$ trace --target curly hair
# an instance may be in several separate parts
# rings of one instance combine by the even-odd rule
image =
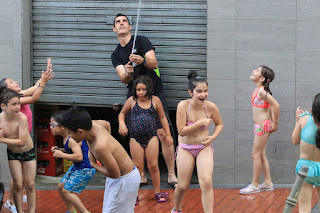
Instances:
[[[137,98],[136,89],[137,85],[141,83],[142,84],[146,85],[146,89],[147,91],[146,96],[150,98],[153,94],[153,83],[150,77],[145,75],[141,75],[139,76],[134,80],[132,88],[132,93],[135,100]]]

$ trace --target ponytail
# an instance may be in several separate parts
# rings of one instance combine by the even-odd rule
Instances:
[[[5,90],[7,89],[6,79],[8,78],[4,78],[0,80],[0,94]]]
[[[198,76],[197,72],[195,70],[191,70],[190,72],[189,70],[188,76],[187,74],[189,80],[188,85],[188,90],[189,90],[193,91],[196,86],[200,83],[206,83],[208,86],[208,83],[206,79],[206,78]]]
[[[270,84],[273,80],[275,76],[274,71],[270,68],[266,66],[262,65],[263,66],[258,66],[262,68],[261,73],[261,77],[262,75],[265,79],[263,83],[262,84],[264,87],[264,89],[268,94],[269,92],[271,96],[272,94],[272,93],[269,87]]]

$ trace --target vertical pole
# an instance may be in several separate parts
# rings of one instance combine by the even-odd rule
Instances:
[[[287,197],[286,202],[286,204],[283,213],[291,213],[293,209],[296,205],[298,200],[297,199],[299,195],[304,179],[307,177],[308,170],[308,166],[304,165],[303,165],[299,171],[298,171],[294,185],[289,196]]]

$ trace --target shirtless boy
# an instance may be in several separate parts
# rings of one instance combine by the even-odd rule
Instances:
[[[103,205],[103,213],[116,212],[134,212],[135,203],[138,193],[140,182],[140,175],[138,170],[134,165],[130,157],[122,146],[106,129],[99,121],[92,121],[91,117],[88,112],[80,108],[77,107],[68,109],[61,124],[75,141],[80,142],[83,140],[87,140],[89,148],[89,159],[92,166],[95,169],[106,176],[105,191]],[[102,164],[103,165],[98,165],[97,160]]]
[[[10,89],[7,89],[1,93],[0,98],[2,112],[0,114],[0,143],[7,144],[8,161],[11,174],[14,183],[13,190],[14,199],[17,211],[19,213],[23,212],[22,207],[22,191],[24,185],[27,192],[28,208],[29,206],[28,212],[33,213],[35,212],[35,187],[36,165],[36,158],[33,143],[28,130],[28,124],[27,117],[22,113],[20,111],[21,106],[20,101],[20,97],[18,93]]]

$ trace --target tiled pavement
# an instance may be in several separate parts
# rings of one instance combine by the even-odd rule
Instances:
[[[266,191],[250,195],[239,195],[239,189],[214,189],[214,193],[215,197],[214,202],[214,212],[221,213],[227,213],[231,212],[240,213],[260,213],[264,212],[269,213],[282,212],[285,205],[285,201],[290,192],[291,189],[287,188],[278,188],[271,192]],[[173,192],[172,188],[167,190],[161,190],[169,193],[169,198],[167,202],[163,203],[157,203],[154,197],[153,190],[139,190],[139,196],[140,202],[135,208],[135,213],[146,213],[150,212],[165,213],[170,212],[174,205],[173,196]],[[47,213],[61,213],[66,212],[66,207],[61,199],[57,190],[37,190],[36,203],[36,212],[40,213],[44,212]],[[104,191],[102,190],[85,190],[80,194],[80,198],[84,204],[92,213],[97,212],[101,212],[103,195]],[[203,212],[201,202],[201,193],[200,189],[189,189],[184,200],[183,208],[184,212],[188,213]],[[317,200],[316,192],[313,192],[312,207],[316,204]],[[0,213],[10,213],[4,207]],[[24,203],[24,211],[27,212],[27,205]],[[5,201],[8,196],[8,192],[7,190],[4,199]],[[298,213],[298,208],[296,207],[293,212]]]

